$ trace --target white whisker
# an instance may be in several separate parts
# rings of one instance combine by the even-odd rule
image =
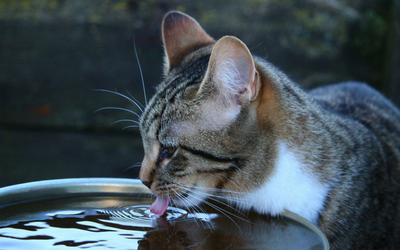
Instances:
[[[194,188],[212,192],[215,193],[222,193],[231,194],[242,195],[245,193],[241,192],[233,191],[221,189],[209,187],[197,186],[189,185],[187,184],[175,183],[181,186],[183,186],[189,188]]]
[[[141,167],[141,162],[138,162],[133,165],[125,169],[124,172],[130,169],[138,167]]]
[[[139,128],[139,125],[129,125],[131,126],[126,126],[123,128],[121,129],[124,130],[125,130],[129,128]]]
[[[145,102],[146,107],[147,105],[147,100],[145,87],[143,75],[140,63],[137,52],[136,47],[135,41],[134,43],[134,48],[137,61],[141,77],[143,90]]]
[[[182,188],[188,191],[193,191],[193,189],[196,189],[197,191],[206,193],[208,198],[213,197],[219,199],[221,199],[236,203],[237,204],[244,204],[244,202],[240,200],[239,196],[244,195],[244,193],[214,188],[198,186],[176,183],[178,185]],[[222,201],[217,201],[229,207],[234,208],[226,203],[222,203]],[[217,193],[221,193],[226,195],[220,195]],[[211,192],[206,192],[209,191]],[[240,213],[238,210],[237,211]]]
[[[142,109],[146,108],[145,107],[145,105],[144,105],[140,102],[127,90],[126,91],[130,97],[138,103],[142,108],[141,110],[144,111]]]
[[[127,96],[116,91],[112,91],[103,89],[94,89],[94,91],[100,91],[114,94],[122,97],[126,99],[133,104],[138,108],[139,108],[140,111],[143,112],[143,110],[141,106],[144,106],[131,95],[131,98]]]
[[[180,202],[182,202],[180,203],[184,205],[185,209],[189,211],[190,212],[192,212],[192,209],[195,213],[196,211],[196,209],[188,206],[186,203],[185,199],[182,196],[182,195],[177,192],[178,191],[173,190],[175,194],[177,199],[179,199]],[[198,220],[194,220],[197,225],[198,226],[199,226],[198,222],[196,221]]]
[[[247,218],[246,219],[242,218],[239,215],[238,218],[240,218],[246,221],[246,222],[250,222],[245,214],[232,206],[218,199],[213,198],[211,197],[222,198],[224,199],[225,197],[215,195],[211,194],[208,194],[207,198],[210,200],[214,201],[228,207],[241,215],[242,215]],[[184,189],[189,191],[194,194],[200,193],[198,192],[200,191],[196,190],[197,188],[199,186],[195,186],[197,187],[194,189],[189,189],[185,188]],[[227,211],[226,211],[226,212],[230,213]]]
[[[180,194],[176,191],[174,190],[175,193],[177,197],[185,207],[188,211],[196,213],[200,213],[207,214],[207,213],[204,208],[203,208],[199,205],[192,206],[188,205],[188,201],[183,197],[182,198],[182,194]],[[199,220],[195,220],[195,222],[199,227],[198,221],[200,222],[203,228],[207,228],[213,231],[215,228],[213,224],[214,223],[209,222],[209,226],[207,227],[202,223],[208,223],[207,221]]]
[[[232,166],[236,168],[243,173],[249,176],[250,178],[251,176],[251,175],[239,167],[232,163],[231,166]]]
[[[211,198],[210,199],[210,194],[207,194],[207,197],[211,200],[215,201],[232,209],[236,212],[237,212],[241,215],[245,216],[247,218],[242,218],[242,217],[238,215],[228,211],[212,203],[199,197],[203,197],[201,191],[195,190],[200,186],[194,186],[194,188],[190,188],[184,187],[184,185],[183,184],[179,185],[179,183],[175,182],[173,183],[175,184],[181,187],[181,188],[190,192],[190,197],[194,199],[198,200],[207,205],[213,208],[218,211],[229,219],[240,229],[239,225],[235,222],[233,218],[229,217],[231,216],[235,217],[246,222],[251,223],[248,219],[244,214],[228,204],[225,203],[221,201]],[[183,200],[181,200],[182,202],[183,204]]]
[[[140,115],[133,111],[128,109],[117,107],[104,107],[99,109],[98,109],[94,112],[97,112],[103,110],[116,110],[125,111],[131,113],[135,115],[139,118],[140,118]]]
[[[129,119],[123,119],[116,121],[111,124],[114,124],[124,122],[129,122],[139,125],[140,123],[138,121]]]
[[[239,226],[235,220],[228,215],[228,214],[232,215],[237,218],[241,219],[245,221],[248,221],[246,220],[245,220],[240,217],[225,210],[209,202],[205,201],[204,202],[204,203],[218,211],[224,215],[236,225],[240,232],[242,232]]]

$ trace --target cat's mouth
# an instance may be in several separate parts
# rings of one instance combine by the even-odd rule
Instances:
[[[163,215],[166,211],[172,200],[170,197],[157,196],[155,201],[152,204],[149,211],[159,216]],[[191,191],[188,191],[184,193],[179,195],[179,200],[181,201],[184,199],[188,198],[190,195]],[[173,203],[178,203],[178,207],[180,202],[176,202],[176,201]]]
[[[149,211],[159,216],[163,215],[166,211],[168,207],[171,202],[171,198],[169,197],[157,196],[155,201],[152,204]],[[190,196],[191,191],[188,191],[184,193],[179,195],[180,199],[184,199]]]
[[[196,192],[196,186],[191,189],[175,197],[166,196],[162,195],[157,195],[155,200],[152,204],[150,208],[150,212],[156,215],[161,216],[165,213],[169,206],[171,202],[179,207],[183,207],[190,208],[188,207],[198,206],[202,201],[206,199],[207,195],[206,193],[200,192],[202,193]]]
[[[157,196],[155,201],[152,204],[150,208],[150,212],[151,212],[159,216],[163,215],[166,211],[170,203],[170,198],[168,197]]]

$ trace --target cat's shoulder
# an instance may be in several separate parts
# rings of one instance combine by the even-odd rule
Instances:
[[[352,97],[357,100],[362,99],[372,98],[377,99],[387,99],[378,92],[367,84],[362,82],[343,82],[341,83],[318,87],[309,91],[310,94],[316,98],[325,98],[332,97],[330,98],[345,97]]]
[[[383,95],[372,87],[365,83],[359,82],[345,82],[341,83],[319,87],[309,91],[309,94],[318,102],[329,106],[338,108],[342,107],[353,108],[359,107],[366,108],[375,106],[375,107],[380,109],[391,110],[396,113],[399,117],[400,114],[394,104]]]

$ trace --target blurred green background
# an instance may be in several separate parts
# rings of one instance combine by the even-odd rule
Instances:
[[[136,46],[149,99],[153,93],[154,88],[160,80],[163,57],[160,29],[162,18],[170,10],[180,10],[194,17],[216,40],[224,35],[234,35],[244,41],[253,53],[265,58],[279,67],[304,88],[308,88],[348,80],[364,81],[382,92],[396,104],[400,105],[400,65],[399,0],[252,0],[240,1],[218,0],[188,1],[134,0],[103,0],[91,1],[57,0],[0,0],[0,186],[45,179],[80,177],[118,177],[137,178],[138,167],[129,167],[142,160],[143,153],[140,136],[137,129],[132,128],[122,129],[130,123],[112,123],[121,119],[137,119],[128,112],[107,110],[94,113],[97,109],[104,107],[119,107],[137,111],[133,105],[123,98],[109,93],[94,91],[94,89],[105,89],[133,96],[143,103],[144,99],[139,68],[135,57],[134,42]]]

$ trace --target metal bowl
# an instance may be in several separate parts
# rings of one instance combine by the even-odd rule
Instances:
[[[190,212],[177,208],[169,208],[166,216],[158,217],[151,214],[148,209],[153,199],[149,190],[137,180],[114,178],[77,178],[40,181],[0,188],[0,246],[6,249],[63,249],[67,246],[72,247],[102,249],[106,248],[123,249],[165,249],[167,245],[171,249],[240,249],[244,248],[259,249],[329,249],[329,244],[325,236],[316,226],[294,213],[286,212],[279,218],[275,218],[250,212],[245,214],[215,202],[205,206],[201,209]]]

